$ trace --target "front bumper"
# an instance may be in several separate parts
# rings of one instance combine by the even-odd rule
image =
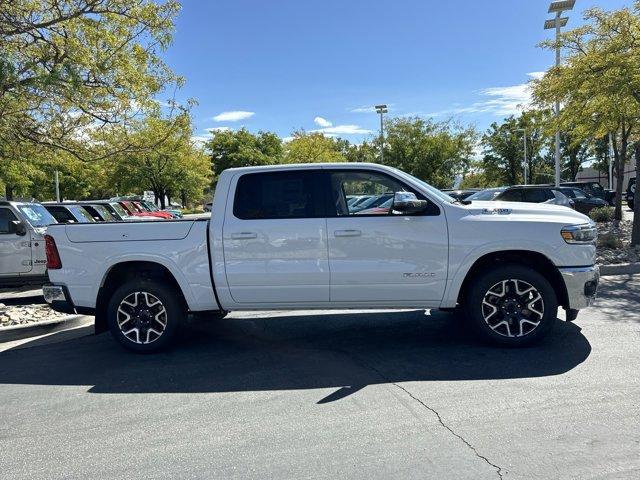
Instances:
[[[47,284],[43,286],[43,295],[45,300],[53,310],[63,313],[72,314],[77,312],[71,300],[68,292],[65,286]]]
[[[596,294],[600,275],[598,265],[584,267],[570,267],[558,268],[563,278],[566,287],[568,300],[568,309],[579,310],[590,306],[594,301]]]

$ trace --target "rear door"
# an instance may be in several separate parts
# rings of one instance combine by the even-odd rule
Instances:
[[[247,173],[233,179],[230,191],[236,194],[228,200],[223,229],[223,247],[227,282],[233,301],[240,303],[316,303],[329,301],[329,273],[326,222],[324,215],[324,193],[321,187],[321,170],[293,170],[286,171]]]
[[[337,169],[328,171],[326,190],[330,192],[327,207],[328,213],[327,226],[331,275],[331,301],[353,303],[366,305],[375,302],[389,305],[408,302],[424,305],[442,300],[447,277],[448,249],[448,236],[445,216],[437,205],[430,202],[427,211],[418,215],[406,215],[395,212],[391,204],[389,208],[380,207],[361,212],[348,207],[345,195],[369,195],[384,196],[389,192],[412,191],[418,198],[427,200],[423,195],[406,185],[400,180],[378,171]]]
[[[27,227],[27,234],[22,236],[12,233],[12,222],[19,220],[9,207],[0,207],[0,274],[5,275],[13,275],[31,272],[32,268],[31,232]]]

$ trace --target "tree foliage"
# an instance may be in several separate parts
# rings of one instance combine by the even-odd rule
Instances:
[[[464,128],[450,122],[436,122],[430,119],[401,117],[388,120],[386,124],[386,133],[384,151],[384,163],[402,170],[441,188],[450,187],[453,183],[455,175],[466,172],[470,164],[477,136],[475,131],[472,127]]]
[[[211,160],[214,173],[218,176],[224,169],[248,166],[255,166],[268,165],[281,162],[283,157],[283,148],[281,139],[275,134],[271,132],[260,132],[253,134],[244,128],[236,131],[214,131],[213,136],[204,146],[211,155]]]
[[[293,133],[293,139],[286,143],[284,161],[287,163],[308,163],[331,162],[341,162],[346,161],[344,150],[348,148],[348,142],[343,141],[325,135],[321,133],[309,133],[302,130]]]

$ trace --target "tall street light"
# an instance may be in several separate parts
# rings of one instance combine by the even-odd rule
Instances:
[[[526,128],[521,128],[517,130],[523,132],[524,150],[523,170],[524,180],[524,185],[528,184],[527,171],[528,173],[527,154],[527,133]]]
[[[377,112],[380,116],[380,163],[384,163],[384,155],[383,151],[384,141],[384,132],[383,115],[388,112],[387,105],[385,104],[375,105],[376,114]]]
[[[544,29],[555,29],[556,35],[556,67],[560,67],[560,48],[559,44],[560,28],[566,26],[569,17],[561,17],[562,12],[572,10],[576,0],[560,0],[551,2],[548,13],[555,13],[555,18],[553,19],[546,20],[544,24]],[[555,136],[555,185],[559,187],[560,181],[560,132],[558,129]],[[555,105],[555,116],[558,117],[560,110],[560,104],[559,100],[556,100]]]

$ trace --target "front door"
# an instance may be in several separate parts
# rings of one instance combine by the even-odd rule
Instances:
[[[12,211],[7,207],[0,207],[0,275],[14,275],[31,272],[32,268],[32,253],[30,239],[30,231],[28,230],[26,235],[21,236],[14,233],[12,222],[19,220]]]
[[[430,202],[426,211],[417,215],[399,214],[393,210],[393,192],[412,191],[421,199],[425,197],[399,180],[381,172],[361,170],[335,170],[329,172],[331,197],[327,208],[335,209],[327,220],[331,282],[330,296],[332,302],[352,302],[359,303],[378,302],[385,303],[404,302],[427,303],[440,301],[443,297],[447,276],[448,254],[448,236],[445,216],[436,205]],[[362,210],[349,207],[346,200],[347,195],[372,195],[387,199],[376,207]]]
[[[270,303],[287,304],[329,302],[329,273],[326,223],[320,178],[321,170],[297,170],[243,174],[237,180],[234,199],[228,199],[223,229],[223,244],[226,276],[231,296],[236,303]]]

